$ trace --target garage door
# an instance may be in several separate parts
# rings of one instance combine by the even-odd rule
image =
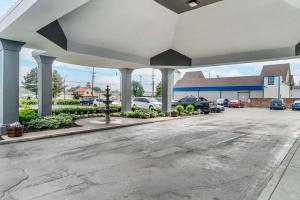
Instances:
[[[244,102],[247,102],[250,97],[250,93],[248,92],[239,92],[238,95],[238,99]]]

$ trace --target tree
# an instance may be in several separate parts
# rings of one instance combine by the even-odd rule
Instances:
[[[33,68],[29,73],[28,72],[26,76],[24,76],[24,81],[23,79],[22,83],[24,87],[25,88],[35,94],[37,98],[38,89],[38,85],[37,81],[38,83],[37,74],[37,68]]]
[[[132,91],[134,96],[137,97],[141,97],[143,96],[145,91],[142,85],[137,81],[132,81]]]
[[[76,86],[74,88],[74,86],[68,89],[67,91],[70,92],[74,93],[79,87],[80,89],[80,85]]]
[[[156,87],[156,97],[161,97],[162,95],[162,82],[160,82]]]
[[[30,91],[36,94],[37,97],[38,89],[38,81],[37,72],[37,68],[33,68],[25,77],[24,75],[24,81],[22,81],[23,86]],[[61,92],[64,86],[63,83],[63,79],[60,75],[55,69],[52,74],[52,95],[53,97],[57,97]]]
[[[56,98],[62,91],[64,86],[63,83],[63,79],[57,71],[58,70],[54,70],[52,74],[52,94],[53,98]]]

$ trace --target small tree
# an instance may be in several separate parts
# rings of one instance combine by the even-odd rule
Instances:
[[[145,91],[142,85],[137,81],[132,81],[132,92],[135,97],[141,97],[143,96]]]
[[[162,95],[162,82],[160,82],[156,87],[156,95],[154,96],[158,97],[161,97]]]
[[[52,94],[53,98],[56,98],[62,91],[64,86],[63,85],[63,79],[57,71],[58,70],[54,70],[52,74]]]
[[[37,72],[37,68],[33,68],[29,73],[28,72],[26,76],[24,76],[24,81],[23,79],[22,83],[24,87],[25,88],[35,94],[37,98],[38,89],[38,85],[37,81],[38,83]]]

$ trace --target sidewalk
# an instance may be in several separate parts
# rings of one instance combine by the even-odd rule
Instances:
[[[298,139],[281,165],[277,170],[265,189],[260,196],[259,200],[300,200],[300,139]]]
[[[104,123],[104,118],[89,118],[77,120],[76,123],[79,127],[66,128],[51,130],[38,131],[38,132],[25,133],[22,137],[14,138],[10,138],[6,136],[1,137],[5,140],[0,140],[0,144],[8,144],[12,143],[32,141],[34,140],[50,138],[71,135],[89,133],[93,132],[106,130],[126,127],[146,124],[165,121],[171,120],[182,119],[182,117],[173,118],[169,117],[164,117],[160,118],[143,119],[123,118],[112,118],[112,122],[109,124]]]

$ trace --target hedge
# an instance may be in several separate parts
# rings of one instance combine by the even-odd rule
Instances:
[[[55,103],[58,105],[80,105],[80,100],[72,99],[68,100],[64,100],[60,99],[58,101],[57,99]]]

